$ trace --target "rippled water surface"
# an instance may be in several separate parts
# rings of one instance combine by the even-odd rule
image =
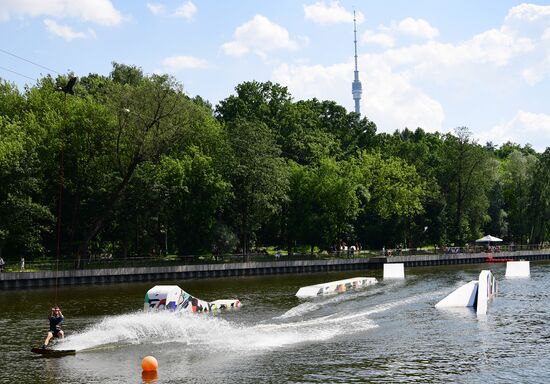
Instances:
[[[146,314],[141,311],[144,293],[155,284],[147,283],[62,287],[60,292],[65,321],[64,328],[68,337],[54,347],[77,349],[77,355],[53,359],[32,355],[29,350],[41,344],[48,326],[46,317],[53,298],[53,289],[40,289],[0,292],[1,317],[0,322],[0,383],[134,383],[147,382],[170,383],[282,383],[419,382],[510,383],[550,383],[550,262],[531,262],[531,278],[509,279],[504,278],[505,264],[406,269],[406,281],[382,281],[379,271],[162,282],[158,284],[176,284],[201,299],[239,298],[244,304],[239,311],[217,315],[193,314],[177,315],[169,313]],[[456,287],[476,278],[482,268],[491,270],[497,278],[499,293],[490,305],[487,316],[479,317],[470,309],[439,310],[433,306]],[[381,282],[363,290],[311,300],[300,300],[293,296],[300,286],[356,276],[374,276]],[[142,376],[140,362],[144,355],[154,355],[159,362],[158,376]]]

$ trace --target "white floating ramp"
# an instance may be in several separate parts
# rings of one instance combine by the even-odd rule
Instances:
[[[404,263],[385,263],[383,267],[383,278],[386,279],[403,279],[405,278],[404,267]]]
[[[436,308],[463,307],[476,307],[476,314],[486,314],[489,300],[491,299],[496,292],[496,282],[494,277],[489,270],[482,270],[479,276],[478,280],[474,280],[461,286],[435,305]]]
[[[358,277],[347,279],[301,287],[296,294],[296,296],[302,298],[315,297],[330,294],[341,293],[349,290],[362,288],[371,285],[376,284],[377,282],[376,278],[370,277]]]
[[[482,270],[479,276],[477,301],[476,312],[478,314],[486,314],[488,305],[488,301],[491,299],[496,292],[496,282],[494,277],[490,270]]]
[[[144,311],[158,311],[165,310],[175,312],[208,312],[220,310],[237,309],[241,304],[238,299],[218,300],[211,302],[207,302],[194,297],[183,290],[178,286],[172,285],[157,285],[150,289],[146,294],[144,300]]]
[[[505,277],[530,277],[530,261],[521,261],[508,261],[506,265],[506,270]]]
[[[474,307],[477,298],[478,286],[478,282],[479,281],[475,280],[461,286],[435,305],[436,308],[461,307]]]

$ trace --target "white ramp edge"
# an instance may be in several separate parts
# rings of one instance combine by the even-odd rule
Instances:
[[[404,268],[404,264],[402,263],[385,263],[383,267],[383,278],[386,279],[404,279],[405,277]]]
[[[465,284],[458,288],[435,305],[436,308],[463,307],[476,307],[476,314],[486,314],[489,301],[490,301],[496,292],[497,288],[496,281],[490,270],[482,270],[478,279]]]
[[[354,278],[346,279],[324,283],[301,287],[296,294],[297,297],[304,298],[337,293],[341,293],[353,289],[357,289],[378,283],[377,282],[376,278],[370,277],[356,277]]]
[[[478,293],[476,314],[486,314],[489,300],[491,300],[493,296],[496,292],[496,282],[494,277],[490,270],[482,270],[479,276]]]
[[[477,298],[478,288],[478,281],[475,280],[463,285],[457,289],[440,301],[434,306],[437,308],[460,307],[473,307]]]
[[[506,265],[506,270],[505,277],[530,277],[530,261],[508,261]]]

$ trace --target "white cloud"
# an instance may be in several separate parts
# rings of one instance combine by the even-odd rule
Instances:
[[[165,7],[163,4],[151,3],[147,3],[146,5],[147,7],[151,12],[152,13],[156,15],[164,14],[165,12]]]
[[[532,86],[539,82],[543,80],[545,75],[543,70],[541,71],[536,68],[532,67],[528,67],[523,69],[520,74],[523,79],[530,85]]]
[[[332,1],[327,5],[323,0],[311,5],[303,5],[305,15],[305,19],[319,24],[324,25],[343,23],[349,23],[353,22],[353,12],[347,11],[344,7],[340,5],[339,1]],[[356,12],[356,18],[358,24],[364,21],[364,15],[360,12]]]
[[[414,19],[409,17],[402,20],[398,23],[393,21],[390,26],[381,25],[377,28],[378,32],[370,30],[365,31],[362,35],[361,40],[362,43],[373,44],[379,45],[386,48],[390,48],[394,46],[399,35],[403,35],[411,37],[431,40],[435,38],[439,35],[439,31],[425,20],[421,19]]]
[[[446,131],[449,127],[445,126],[445,113],[442,103],[424,89],[428,83],[432,90],[434,85],[441,85],[456,95],[469,95],[473,85],[497,89],[519,72],[522,78],[531,84],[542,81],[544,73],[539,70],[547,67],[532,62],[534,56],[550,57],[538,42],[542,33],[518,24],[519,29],[511,29],[505,20],[501,26],[477,34],[463,41],[452,43],[430,40],[423,43],[388,49],[383,52],[359,56],[359,70],[363,86],[362,113],[377,123],[381,131],[392,131],[396,129],[421,127],[429,131]],[[350,57],[349,63],[326,66],[281,64],[272,72],[272,79],[285,84],[296,98],[309,98],[332,99],[352,110],[353,104],[350,88],[353,70],[353,63]],[[407,18],[398,23],[393,23],[390,27],[380,26],[377,31],[368,31],[362,35],[361,41],[393,48],[397,34],[405,33],[430,39],[438,35],[438,31],[426,22]],[[527,121],[525,112],[516,119],[516,124]],[[522,65],[523,69],[517,69],[517,65]]]
[[[419,75],[433,76],[437,74],[443,74],[449,76],[455,76],[457,72],[466,69],[470,66],[485,64],[498,67],[505,66],[512,59],[533,50],[535,46],[531,39],[525,38],[518,38],[508,34],[501,30],[492,29],[474,36],[470,39],[456,44],[431,41],[421,44],[416,44],[404,47],[387,50],[381,54],[386,62],[394,69],[405,68]]]
[[[515,20],[520,20],[530,22],[536,21],[542,18],[546,17],[550,17],[550,6],[543,6],[532,4],[528,4],[524,3],[517,6],[512,7],[509,11],[505,19],[506,21]]]
[[[254,52],[264,58],[267,52],[280,49],[291,50],[297,49],[301,44],[296,40],[291,39],[287,30],[283,27],[272,22],[264,16],[260,15],[256,15],[253,19],[236,28],[234,35],[234,40],[223,44],[222,48],[225,54],[232,56],[241,56],[250,52]],[[304,44],[307,40],[302,37],[298,39]]]
[[[362,43],[373,44],[381,46],[385,48],[389,48],[394,46],[395,42],[394,37],[390,34],[381,32],[379,33],[370,30],[366,30],[362,35],[360,40]]]
[[[441,130],[445,114],[441,104],[413,85],[406,74],[392,72],[391,68],[376,61],[370,61],[373,56],[365,55],[361,57],[360,63],[368,63],[361,66],[360,71],[364,90],[361,105],[363,115],[376,122],[380,130],[389,132],[407,127],[414,128],[420,126],[429,131]],[[351,89],[351,81],[353,70],[353,62],[328,66],[316,65],[309,66],[305,65],[292,66],[287,64],[280,64],[272,73],[273,80],[287,86],[294,97],[298,99],[307,99],[315,97],[321,99],[335,100],[338,104],[351,106],[352,102]]]
[[[408,17],[399,22],[396,26],[395,29],[399,32],[410,36],[428,39],[433,39],[439,35],[439,31],[435,28],[430,25],[426,20],[420,19],[415,19]]]
[[[187,1],[187,2],[183,4],[175,10],[174,15],[178,17],[182,17],[188,20],[191,20],[195,13],[197,12],[197,8],[192,1]]]
[[[54,35],[61,37],[68,41],[75,39],[80,39],[93,38],[97,37],[94,30],[90,29],[86,32],[77,32],[73,30],[70,26],[64,25],[59,24],[53,20],[49,19],[45,19],[44,22],[48,31]]]
[[[534,45],[531,39],[518,37],[507,33],[502,27],[500,30],[492,29],[475,36],[464,44],[462,44],[462,48],[469,52],[472,56],[474,60],[481,62],[489,62],[498,65],[504,65],[508,63],[510,59],[520,54],[534,50]]]
[[[536,113],[519,110],[513,118],[509,121],[496,125],[489,131],[476,135],[480,142],[484,142],[491,141],[496,144],[502,144],[508,141],[519,143],[529,143],[538,151],[544,151],[548,144],[548,137],[550,137],[550,115],[542,113]]]
[[[124,20],[119,11],[114,7],[110,0],[81,0],[77,1],[71,0],[2,0],[0,3],[0,21],[4,21],[8,20],[12,17],[31,17],[46,16],[58,18],[74,18],[89,22],[93,22],[102,25],[110,26],[119,24]]]
[[[171,72],[176,72],[181,70],[190,69],[200,69],[207,68],[209,65],[207,61],[203,59],[198,58],[191,56],[186,56],[182,55],[178,56],[174,56],[165,58],[161,64]]]

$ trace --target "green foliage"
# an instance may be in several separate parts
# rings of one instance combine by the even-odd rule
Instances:
[[[358,169],[352,161],[338,161],[333,158],[327,157],[322,159],[316,164],[303,166],[293,162],[290,163],[290,199],[286,210],[287,236],[287,242],[291,244],[316,246],[326,249],[353,238],[353,230],[350,226],[360,210],[358,191],[360,186]]]
[[[501,180],[502,188],[503,209],[506,214],[508,224],[507,233],[501,233],[501,235],[507,235],[513,240],[519,243],[526,243],[530,236],[529,217],[528,209],[530,204],[530,196],[533,185],[536,170],[537,158],[535,155],[522,153],[520,150],[515,149],[508,153],[502,164],[502,176]]]
[[[430,133],[420,129],[376,134],[376,125],[330,100],[293,100],[287,88],[273,83],[247,82],[237,85],[236,92],[214,107],[200,96],[189,98],[176,80],[166,75],[147,75],[138,67],[115,63],[109,76],[94,74],[81,78],[74,88],[75,95],[59,92],[70,76],[45,77],[22,93],[12,84],[0,81],[0,251],[6,257],[37,256],[56,252],[55,217],[61,207],[61,240],[63,257],[82,257],[110,253],[119,258],[143,255],[225,253],[272,245],[287,247],[289,254],[299,249],[326,250],[345,242],[374,247],[413,246],[468,243],[486,232],[517,242],[541,242],[548,239],[550,212],[550,155],[511,143],[480,146],[463,126],[451,134]]]
[[[361,167],[362,179],[364,185],[369,192],[369,205],[375,213],[375,214],[383,219],[387,219],[393,216],[410,218],[418,214],[423,213],[424,209],[422,205],[423,201],[427,194],[427,188],[425,180],[417,173],[415,167],[396,157],[382,158],[381,153],[370,154],[366,152],[362,152],[359,158],[359,162]]]
[[[531,185],[528,209],[528,216],[530,220],[531,230],[529,241],[533,243],[542,243],[548,239],[550,215],[550,148],[547,148],[539,158],[535,166],[533,181]]]
[[[8,256],[19,255],[39,255],[44,252],[43,237],[49,230],[49,225],[53,220],[53,216],[45,205],[41,204],[39,198],[41,189],[43,186],[38,169],[39,165],[36,152],[36,144],[18,123],[10,123],[7,118],[0,116],[0,255],[5,247]]]
[[[471,139],[471,132],[465,127],[460,127],[455,130],[457,136],[445,135],[442,149],[445,155],[445,162],[438,177],[444,195],[447,203],[446,212],[446,220],[450,240],[453,244],[462,245],[471,239],[475,239],[482,234],[482,228],[490,219],[487,213],[489,205],[488,193],[494,183],[497,176],[496,165],[485,150]]]
[[[280,156],[280,150],[275,141],[274,135],[264,123],[244,120],[238,120],[234,122],[226,124],[227,136],[232,151],[225,162],[225,171],[232,186],[233,197],[229,210],[230,215],[228,219],[233,223],[241,241],[242,248],[246,250],[255,239],[255,232],[274,215],[281,211],[282,203],[287,199],[288,181],[286,164]]]

